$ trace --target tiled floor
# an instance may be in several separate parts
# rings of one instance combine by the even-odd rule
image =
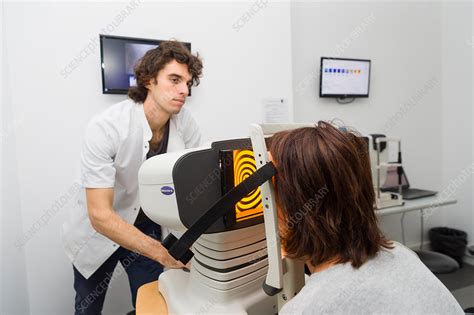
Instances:
[[[454,296],[457,300],[463,309],[466,309],[470,307],[474,307],[474,285],[473,285],[453,291],[452,292]]]
[[[463,309],[470,307],[474,307],[474,265],[464,264],[464,266],[456,272],[448,274],[438,275],[437,276],[453,294],[458,301],[461,305]]]

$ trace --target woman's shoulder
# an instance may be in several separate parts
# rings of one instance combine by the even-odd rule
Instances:
[[[418,259],[418,258],[417,254],[413,250],[406,246],[396,241],[390,241],[391,245],[391,248],[386,248],[382,247],[377,254],[377,256],[385,256],[383,255],[390,256],[405,256],[411,258]]]
[[[421,261],[413,250],[397,242],[392,242],[393,248],[381,248],[378,253],[359,268],[355,268],[349,263],[335,265],[321,272],[312,274],[301,291],[284,309],[284,314],[297,313],[317,309],[324,313],[418,313],[422,313],[427,310],[436,313],[457,313],[460,309],[452,295]],[[437,305],[428,307],[419,302],[427,299],[437,301]]]

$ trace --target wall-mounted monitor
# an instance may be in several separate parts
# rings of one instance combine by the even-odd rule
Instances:
[[[102,90],[104,94],[127,94],[129,87],[136,85],[134,73],[134,68],[139,59],[149,50],[158,47],[163,40],[148,39],[125,37],[104,35],[100,35],[101,60],[102,82]],[[183,43],[191,52],[191,43]]]
[[[337,58],[321,57],[320,78],[320,97],[336,97],[340,98],[353,97],[369,97],[371,61],[363,59],[351,59]]]

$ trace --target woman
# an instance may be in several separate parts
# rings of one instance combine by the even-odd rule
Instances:
[[[283,248],[289,257],[304,260],[311,273],[302,290],[282,308],[280,314],[339,313],[347,314],[351,313],[415,313],[464,314],[460,306],[444,285],[429,271],[412,251],[399,243],[388,241],[380,231],[374,209],[374,194],[367,145],[364,139],[352,133],[340,131],[328,123],[320,121],[315,128],[304,128],[277,133],[272,138],[270,151],[278,172],[274,182],[281,225],[280,229]]]

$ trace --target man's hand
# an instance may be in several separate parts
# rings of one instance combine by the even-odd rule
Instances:
[[[87,188],[86,193],[88,212],[91,223],[95,230],[112,240],[121,246],[127,249],[140,254],[158,262],[167,268],[185,268],[184,264],[176,260],[170,255],[165,247],[157,240],[143,233],[134,226],[121,218],[112,207],[113,203],[113,189],[109,188],[101,189]]]
[[[156,241],[156,245],[158,249],[156,256],[151,258],[152,259],[159,262],[162,265],[167,268],[176,269],[181,269],[185,267],[185,265],[181,263],[182,262],[176,260],[171,256],[166,248],[159,242],[155,240]]]

